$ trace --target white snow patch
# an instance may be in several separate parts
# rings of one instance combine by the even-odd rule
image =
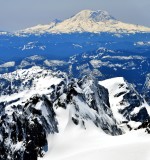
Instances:
[[[0,65],[0,68],[5,68],[14,67],[15,66],[15,62],[13,61],[9,62],[7,62],[3,64]]]
[[[62,66],[68,64],[64,61],[56,60],[46,60],[44,61],[45,65],[50,66],[54,66],[52,67],[57,66]]]

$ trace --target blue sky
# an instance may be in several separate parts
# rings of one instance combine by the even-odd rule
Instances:
[[[81,10],[85,9],[98,10],[105,10],[107,11],[116,18],[122,21],[137,24],[145,25],[150,27],[150,0],[0,0],[0,30],[14,31],[39,24],[46,24],[53,20],[54,19],[64,19],[70,17]]]

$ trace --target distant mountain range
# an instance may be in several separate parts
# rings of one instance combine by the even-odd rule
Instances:
[[[34,34],[53,33],[70,33],[81,32],[79,33],[88,32],[97,33],[102,32],[121,33],[127,33],[146,32],[150,32],[150,28],[138,25],[124,23],[116,19],[108,13],[109,12],[99,10],[97,11],[88,10],[84,10],[69,18],[67,19],[61,22],[61,21],[56,20],[47,25],[39,25],[29,28],[16,32],[19,34]]]

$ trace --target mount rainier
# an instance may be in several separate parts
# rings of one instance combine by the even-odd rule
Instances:
[[[39,25],[34,27],[28,28],[24,30],[17,32],[21,34],[22,33],[32,34],[53,33],[57,34],[58,33],[69,33],[80,32],[78,33],[87,32],[98,33],[102,32],[121,33],[127,33],[146,32],[150,32],[150,28],[138,25],[129,24],[121,22],[122,21],[117,20],[108,13],[109,12],[98,10],[99,11],[83,10],[70,18],[63,21],[55,21],[51,23],[48,25]]]

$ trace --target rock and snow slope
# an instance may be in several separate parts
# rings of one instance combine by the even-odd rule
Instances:
[[[124,122],[127,123],[129,122],[132,126],[131,121],[139,122],[143,122],[143,118],[144,116],[144,120],[149,119],[149,115],[150,111],[149,105],[145,102],[144,98],[134,89],[133,85],[132,85],[125,81],[126,80],[122,77],[117,77],[119,78],[106,79],[108,80],[101,81],[98,83],[108,89],[109,95],[109,100],[110,104],[113,114],[117,120],[120,124]]]
[[[50,25],[40,25],[30,28],[28,28],[24,30],[19,32],[20,33],[28,33],[32,34],[37,33],[63,33],[86,32],[90,32],[97,33],[102,32],[121,33],[126,33],[145,32],[150,32],[150,28],[138,25],[128,24],[117,20],[108,13],[109,12],[99,10],[97,11],[87,10],[83,10],[70,18],[63,21],[59,23],[50,23]]]
[[[0,158],[2,160],[12,160],[16,159],[23,160],[29,159],[30,160],[37,160],[37,157],[44,157],[44,159],[80,159],[84,156],[82,159],[90,159],[93,154],[96,160],[99,156],[105,157],[103,159],[108,159],[107,155],[102,154],[104,150],[108,147],[108,151],[113,150],[112,148],[118,148],[122,147],[122,149],[126,146],[124,141],[121,142],[122,138],[116,137],[113,139],[111,135],[120,135],[124,133],[124,130],[119,127],[120,120],[113,112],[111,101],[109,102],[109,94],[107,89],[97,83],[99,82],[91,76],[86,76],[80,79],[76,79],[68,77],[67,74],[59,71],[55,72],[37,67],[33,67],[29,69],[21,69],[11,73],[1,74],[0,77],[0,134],[0,149],[1,153]],[[143,103],[143,99],[137,94],[136,96],[134,89],[127,89],[125,94],[130,98],[128,104],[135,110],[139,103]],[[129,118],[137,117],[137,119],[133,119],[133,121],[143,121],[148,119],[145,116],[147,112],[140,112],[140,110],[136,111],[136,116],[132,115],[126,106],[123,106],[127,108],[128,113],[126,113],[125,118],[131,117]],[[145,138],[135,143],[136,138],[130,142],[131,146],[143,143],[149,148],[149,144],[145,142]],[[115,79],[120,87],[126,87],[125,81],[119,79]],[[116,84],[116,94],[121,93],[123,88],[118,89]],[[144,130],[137,132],[147,137],[149,137],[143,134]],[[117,146],[113,146],[116,140],[119,141]],[[114,87],[115,83],[111,83],[109,88]],[[125,102],[127,100],[125,96],[124,98]],[[136,149],[140,151],[140,147]],[[124,116],[123,112],[120,113]],[[137,139],[139,136],[137,133]],[[147,139],[149,143],[149,138],[147,138]]]
[[[143,92],[145,96],[145,98],[149,104],[150,106],[150,73],[146,75],[146,80],[143,88]]]
[[[14,72],[0,75],[1,94],[0,99],[0,118],[1,122],[0,131],[0,145],[1,153],[0,158],[3,160],[8,159],[12,160],[16,158],[21,159],[30,159],[35,160],[37,156],[42,157],[47,150],[48,145],[47,140],[48,134],[60,133],[67,129],[69,130],[69,126],[77,126],[79,130],[90,130],[89,126],[95,128],[97,132],[110,134],[113,135],[119,135],[123,133],[121,129],[119,128],[110,108],[108,99],[108,91],[103,87],[98,85],[98,83],[90,77],[84,77],[80,80],[76,79],[70,79],[65,73],[59,72],[54,72],[42,69],[39,66],[24,70],[18,70]]]
[[[74,126],[69,123],[64,131],[59,134],[52,137],[50,135],[48,139],[49,145],[49,150],[43,158],[39,158],[39,160],[50,160],[48,159],[59,160],[91,160],[91,159],[98,160],[101,158],[103,160],[145,160],[149,160],[150,154],[149,150],[150,144],[150,137],[143,129],[135,131],[128,132],[120,136],[112,136],[104,134],[96,129],[94,126],[88,125],[88,130],[84,130],[78,126]],[[141,124],[139,117],[144,116],[145,120],[150,117],[147,117],[147,113],[141,112],[141,110],[147,110],[148,105],[144,102],[143,98],[136,92],[132,85],[128,84],[121,76],[117,78],[111,79],[99,82],[102,86],[103,85],[108,88],[110,100],[110,105],[113,112],[114,116],[120,124],[123,120],[129,122],[128,126],[136,128]],[[145,127],[150,126],[149,122],[145,122],[139,128]],[[119,109],[126,109],[126,114],[118,113]],[[124,105],[119,105],[119,103],[124,102]],[[133,117],[136,122],[132,120]],[[149,131],[149,127],[148,127],[147,132]],[[127,118],[130,117],[130,120]],[[136,121],[139,120],[139,122]]]

